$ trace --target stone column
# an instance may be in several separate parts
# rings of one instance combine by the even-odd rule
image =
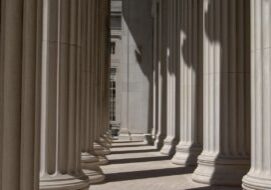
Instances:
[[[163,27],[167,24],[166,13],[167,15],[166,1],[160,0],[159,0],[157,6],[159,6],[158,11],[159,17],[158,15],[159,23],[158,22],[159,27],[158,30],[159,34],[157,34],[159,38],[159,51],[158,49],[159,58],[157,68],[157,100],[157,131],[154,144],[158,149],[161,149],[163,145],[163,141],[166,135],[166,125],[164,124],[166,119],[166,111],[165,107],[166,107],[165,103],[166,97],[165,93],[166,81],[166,70],[165,66],[166,54],[166,47],[167,31],[166,27]]]
[[[103,146],[103,142],[101,142],[101,135],[103,134],[104,122],[103,117],[103,112],[104,106],[103,108],[104,88],[103,90],[104,81],[103,74],[104,64],[103,59],[104,61],[104,52],[103,54],[104,46],[104,12],[103,8],[104,4],[104,1],[97,0],[99,1],[97,1],[96,10],[97,10],[96,15],[96,32],[95,30],[96,36],[96,51],[95,68],[96,72],[95,81],[96,90],[95,99],[96,104],[95,106],[96,108],[95,113],[96,117],[95,124],[95,137],[94,148],[95,152],[99,159],[101,165],[107,164],[108,162],[107,158],[106,157],[110,152],[109,148]]]
[[[249,12],[247,0],[203,0],[204,33],[203,38],[204,61],[203,76],[204,86],[203,105],[204,109],[203,114],[203,125],[204,129],[203,136],[203,151],[198,159],[198,166],[194,173],[193,177],[194,181],[211,184],[220,185],[240,185],[242,178],[247,171],[250,161],[249,155],[250,149],[250,142],[249,138],[250,128],[250,76],[249,65],[250,61],[248,40],[249,32]]]
[[[0,64],[0,137],[0,190],[21,190],[38,189],[39,151],[39,126],[36,122],[38,119],[38,100],[39,94],[35,84],[39,80],[38,73],[40,62],[40,39],[38,33],[40,29],[38,22],[40,18],[40,4],[35,0],[24,1],[18,0],[13,1],[7,0],[1,0],[1,51],[0,55],[1,59]]]
[[[102,62],[101,60],[103,67],[102,73],[103,81],[103,87],[102,114],[102,127],[100,141],[103,146],[109,149],[111,146],[111,140],[110,136],[108,132],[109,128],[109,83],[110,75],[109,71],[110,65],[110,50],[109,52],[110,36],[109,22],[110,16],[109,18],[110,10],[110,5],[109,0],[103,0],[103,5],[102,10],[103,18],[102,31],[103,29],[102,43],[103,47],[102,52]]]
[[[110,125],[110,116],[109,112],[110,108],[110,83],[111,65],[111,27],[110,29],[111,23],[111,0],[106,0],[106,10],[105,8],[106,16],[106,24],[105,22],[106,28],[105,26],[106,34],[106,47],[105,51],[106,55],[106,84],[106,93],[107,91],[106,100],[106,106],[105,111],[106,109],[105,118],[105,122],[106,132],[105,137],[108,142],[109,148],[113,147],[112,146],[113,139],[112,132]]]
[[[104,0],[103,3],[104,3],[103,8],[103,29],[104,33],[103,38],[103,66],[103,115],[102,113],[103,119],[103,125],[101,133],[101,141],[104,147],[108,149],[111,147],[111,140],[112,140],[109,135],[108,137],[109,123],[109,91],[110,71],[110,52],[109,48],[110,40],[110,30],[109,26],[110,12],[110,1],[108,0]]]
[[[82,149],[81,160],[81,164],[84,172],[89,178],[91,183],[96,183],[104,181],[104,176],[99,166],[99,162],[98,158],[94,154],[93,143],[94,139],[92,122],[93,116],[91,110],[93,105],[91,101],[92,96],[91,92],[95,90],[93,85],[91,85],[92,70],[93,64],[94,39],[95,15],[95,0],[88,0],[85,7],[83,7],[82,14],[82,19],[83,25],[81,33],[82,39],[82,46],[83,50],[82,52],[81,69],[80,67],[81,73],[80,75],[82,88],[78,91],[82,93],[79,100],[81,107],[80,111],[81,137],[81,143]]]
[[[251,167],[249,172],[243,179],[243,188],[247,190],[262,190],[271,189],[271,148],[270,149],[271,141],[271,134],[270,117],[271,109],[270,102],[271,88],[270,84],[271,80],[270,66],[271,56],[270,58],[271,27],[271,0],[265,0],[259,1],[255,0],[251,0],[251,122],[252,128],[251,135],[252,139],[251,146],[252,151],[251,154]]]
[[[81,52],[80,43],[76,37],[76,28],[81,27],[77,19],[81,13],[81,8],[86,6],[85,1],[59,0],[43,0],[43,40],[42,47],[41,90],[41,138],[40,189],[62,189],[87,190],[89,186],[89,178],[82,172],[80,164],[80,126],[77,125],[77,115],[76,110],[77,105],[76,96],[76,77],[79,61],[76,61]]]
[[[175,12],[176,14],[175,5],[176,1],[174,0],[170,0],[167,2],[168,26],[168,40],[166,52],[167,60],[166,59],[167,69],[167,109],[167,136],[165,140],[164,139],[164,144],[161,150],[161,153],[166,155],[170,155],[174,153],[175,149],[176,141],[176,120],[175,116],[176,112],[176,72],[175,74],[176,68],[176,62],[175,55],[176,57],[175,47],[175,43],[174,38],[176,34],[174,29],[176,23],[175,22],[176,17]]]
[[[120,61],[122,65],[119,69],[120,77],[122,82],[120,84],[121,94],[120,92],[121,100],[121,109],[120,107],[121,112],[120,117],[120,122],[119,139],[124,140],[132,140],[132,139],[129,127],[129,119],[130,115],[129,110],[129,101],[130,99],[128,91],[129,91],[129,78],[128,80],[129,72],[129,66],[130,66],[128,61],[129,59],[129,50],[128,46],[131,36],[129,30],[129,28],[124,17],[125,16],[121,16],[121,25],[122,29],[121,36],[121,61]]]
[[[162,94],[162,82],[161,67],[162,55],[161,57],[162,29],[162,2],[159,0],[155,0],[153,5],[154,25],[154,33],[153,48],[154,46],[153,54],[154,58],[153,63],[153,123],[152,138],[154,141],[154,145],[158,150],[162,147],[164,135],[162,128],[161,120]]]
[[[157,0],[153,0],[155,1],[152,1],[152,7],[153,31],[153,50],[152,73],[152,96],[151,101],[152,99],[152,125],[151,136],[151,140],[155,140],[156,139],[157,127],[157,118],[158,120],[157,113],[158,111],[157,106],[158,102],[157,101],[157,94],[158,89],[157,85],[158,73],[157,64],[158,66],[157,53],[158,44],[157,37],[158,37],[157,34],[158,33],[157,29],[158,25],[157,10],[157,4],[158,4]]]
[[[180,108],[180,141],[176,149],[176,153],[171,162],[185,166],[190,165],[196,165],[198,156],[201,152],[202,148],[202,100],[202,67],[203,62],[202,57],[202,24],[201,20],[202,16],[201,13],[202,7],[200,1],[196,0],[181,0],[178,5],[180,14],[177,18],[181,18],[179,25],[180,37],[180,83],[180,95],[181,99],[179,104]]]

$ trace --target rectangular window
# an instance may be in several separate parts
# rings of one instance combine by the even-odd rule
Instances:
[[[111,42],[110,44],[111,48],[111,54],[115,54],[116,48],[116,43],[115,42]]]
[[[117,30],[121,30],[121,16],[119,15],[111,15],[111,20],[110,18],[111,25],[111,29]]]
[[[116,68],[111,68],[110,71],[110,98],[109,103],[110,101],[109,115],[110,121],[116,121],[116,72],[117,72]]]

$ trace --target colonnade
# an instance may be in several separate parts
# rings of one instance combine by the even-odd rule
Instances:
[[[153,136],[157,147],[161,148],[161,153],[173,156],[172,162],[184,166],[197,166],[192,178],[196,182],[219,185],[241,185],[248,190],[265,190],[271,188],[271,166],[270,141],[271,137],[270,116],[271,107],[270,102],[271,83],[270,62],[270,50],[271,0],[154,0],[155,35],[154,88]],[[104,181],[104,176],[99,166],[108,162],[106,155],[110,153],[111,140],[108,131],[109,33],[109,0],[1,0],[0,109],[0,190],[61,189],[79,190],[88,189],[90,184]]]
[[[271,137],[270,126],[270,78],[270,48],[271,0],[155,0],[154,1],[154,38],[155,42],[154,59],[153,95],[155,99],[153,107],[153,134],[155,145],[162,148],[161,153],[173,156],[172,163],[184,166],[197,166],[192,177],[195,182],[218,185],[243,185],[244,189],[255,190],[271,189],[270,178],[271,171],[270,142]],[[166,110],[167,116],[163,115],[161,110]],[[167,69],[165,73],[161,68]]]
[[[100,164],[105,164],[111,141],[107,133],[108,127],[108,100],[109,54],[108,42],[109,38],[109,0],[29,0],[25,1],[19,0],[1,0],[1,27],[0,96],[0,177],[0,190],[56,189],[71,190],[88,189],[91,183],[96,183],[104,180],[104,176],[100,168]]]

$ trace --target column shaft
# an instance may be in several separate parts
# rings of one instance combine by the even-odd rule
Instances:
[[[162,89],[162,81],[163,79],[161,67],[163,57],[162,54],[162,43],[163,25],[162,14],[163,16],[162,7],[162,1],[158,0],[156,6],[156,19],[157,25],[156,23],[157,36],[156,41],[157,39],[157,47],[156,54],[157,58],[156,63],[156,129],[155,140],[154,145],[159,149],[162,147],[163,141],[165,135],[165,131],[162,127]]]
[[[177,139],[176,126],[176,120],[175,116],[176,112],[176,72],[175,74],[176,68],[176,54],[175,50],[176,46],[176,42],[174,38],[176,34],[175,27],[176,27],[175,22],[176,18],[175,12],[176,14],[175,5],[176,1],[174,0],[169,0],[167,3],[167,7],[168,29],[168,33],[167,50],[166,48],[167,56],[166,64],[167,66],[167,108],[166,106],[167,114],[167,119],[166,117],[167,125],[166,123],[167,131],[167,136],[165,140],[164,139],[164,144],[161,150],[162,155],[163,154],[169,155],[173,153],[174,153],[174,151]]]
[[[40,41],[38,33],[40,25],[38,25],[38,19],[40,19],[40,14],[39,5],[37,1],[31,0],[25,2],[20,0],[13,1],[1,0],[1,50],[0,57],[1,57],[0,66],[0,117],[0,189],[3,190],[9,189],[18,190],[38,189],[38,163],[39,137],[38,133],[39,127],[36,125],[38,108],[37,102],[39,94],[36,90],[36,83],[39,79],[37,74],[39,62],[39,49]]]
[[[162,128],[161,120],[162,99],[161,94],[162,96],[162,82],[161,65],[162,57],[161,53],[162,53],[161,49],[162,43],[162,4],[161,0],[157,0],[152,3],[154,3],[153,7],[154,25],[154,35],[153,46],[154,48],[153,53],[154,57],[153,68],[153,117],[153,123],[152,138],[154,141],[154,146],[158,148],[159,150],[162,146],[163,142],[162,142],[165,134]]]
[[[271,184],[270,180],[271,176],[271,151],[270,147],[271,141],[271,131],[270,120],[271,106],[270,102],[271,88],[271,70],[270,63],[271,59],[270,55],[271,31],[270,29],[271,25],[271,1],[267,0],[259,1],[255,0],[251,0],[251,110],[251,123],[252,127],[251,136],[252,140],[251,145],[252,152],[251,153],[251,167],[249,172],[243,179],[243,188],[247,190],[262,190],[271,189]]]
[[[158,88],[158,67],[157,69],[158,63],[158,57],[157,53],[158,45],[158,15],[157,11],[158,7],[158,3],[157,1],[153,1],[152,4],[152,8],[153,28],[153,51],[152,74],[152,127],[151,136],[152,140],[155,140],[158,126],[157,125],[157,119],[158,119],[157,115],[158,108],[157,110],[158,100],[158,92],[157,94]]]
[[[81,13],[81,8],[86,6],[83,0],[75,2],[68,0],[47,0],[43,2],[44,11],[43,9],[43,40],[41,84],[41,150],[40,189],[88,189],[89,181],[82,171],[80,164],[80,126],[76,125],[77,121],[76,119],[77,115],[75,111],[77,106],[76,96],[76,86],[77,70],[79,62],[77,62],[77,56],[81,56],[82,49],[77,49],[80,44],[77,32],[77,29],[81,27],[77,19]]]
[[[158,117],[159,118],[157,122],[158,127],[158,131],[155,143],[155,145],[159,148],[163,147],[164,142],[163,141],[167,134],[167,108],[166,110],[167,104],[167,89],[166,91],[167,85],[167,63],[166,65],[167,59],[167,46],[168,30],[166,26],[167,26],[168,22],[167,16],[168,14],[168,10],[167,5],[168,1],[160,0],[160,32],[159,36],[160,44],[160,49],[159,53],[160,57],[159,56],[160,61],[158,65],[158,72],[159,76],[158,85]]]
[[[96,83],[97,91],[95,97],[96,95],[96,115],[97,117],[95,129],[95,138],[94,149],[100,161],[100,164],[105,164],[109,163],[105,155],[108,155],[110,152],[109,148],[105,145],[107,145],[104,138],[103,139],[103,135],[105,132],[105,105],[107,101],[105,98],[106,94],[106,92],[105,63],[106,58],[105,51],[105,46],[107,39],[105,39],[105,35],[106,19],[105,11],[106,1],[104,0],[102,1],[97,1],[97,7],[98,7],[96,24],[97,28],[96,32],[97,36],[97,42],[96,40],[97,46],[96,69]]]
[[[204,60],[203,77],[204,85],[203,105],[204,109],[203,113],[203,151],[198,159],[198,167],[194,173],[193,179],[198,182],[220,185],[240,185],[242,176],[246,173],[249,165],[249,153],[250,145],[249,141],[250,121],[250,97],[249,88],[250,84],[249,75],[249,46],[247,46],[247,36],[249,35],[248,20],[249,9],[247,9],[247,3],[243,0],[204,0],[203,4],[204,28],[203,45],[204,43]]]
[[[180,141],[177,147],[176,153],[173,159],[173,163],[186,166],[189,165],[196,165],[198,156],[201,152],[202,138],[202,102],[200,98],[202,97],[202,66],[203,62],[202,57],[202,41],[201,34],[202,36],[201,8],[202,10],[201,2],[197,0],[182,0],[178,6],[180,9],[180,27],[180,47],[180,87],[180,118]]]
[[[93,115],[92,108],[93,104],[92,99],[92,93],[96,87],[92,85],[92,76],[93,72],[92,69],[94,62],[93,63],[94,39],[94,35],[95,25],[94,21],[95,17],[95,8],[96,3],[95,0],[86,1],[86,6],[82,12],[83,19],[82,36],[82,42],[84,51],[82,52],[81,73],[81,79],[82,83],[80,103],[81,107],[81,134],[81,148],[82,146],[81,164],[84,171],[89,178],[91,183],[96,183],[100,182],[104,180],[104,176],[99,166],[99,160],[94,154],[93,141],[94,143],[93,127],[92,123]]]
[[[110,38],[109,19],[110,19],[109,15],[110,11],[110,6],[109,0],[103,0],[103,5],[102,10],[103,16],[103,20],[102,31],[103,29],[102,43],[103,47],[102,56],[103,72],[102,70],[103,84],[103,98],[102,103],[103,101],[102,108],[102,128],[101,133],[100,142],[104,147],[109,148],[111,147],[111,140],[110,140],[108,135],[109,125],[109,88],[110,72],[109,74],[110,62],[109,50]]]

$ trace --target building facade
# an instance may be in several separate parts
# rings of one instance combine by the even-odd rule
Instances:
[[[111,0],[111,60],[112,80],[115,80],[116,87],[115,103],[111,104],[114,109],[116,118],[111,118],[111,122],[113,126],[119,126],[121,136],[130,138],[132,135],[135,139],[138,135],[150,133],[152,124],[152,48],[152,23],[153,21],[151,12],[152,6],[152,0]]]
[[[115,128],[115,129],[119,130],[121,126],[121,121],[122,99],[122,73],[121,75],[122,70],[121,69],[123,64],[122,61],[122,27],[122,1],[120,0],[112,0],[111,3],[110,23],[111,39],[110,45],[111,47],[111,57],[110,80],[110,123],[113,129]]]

